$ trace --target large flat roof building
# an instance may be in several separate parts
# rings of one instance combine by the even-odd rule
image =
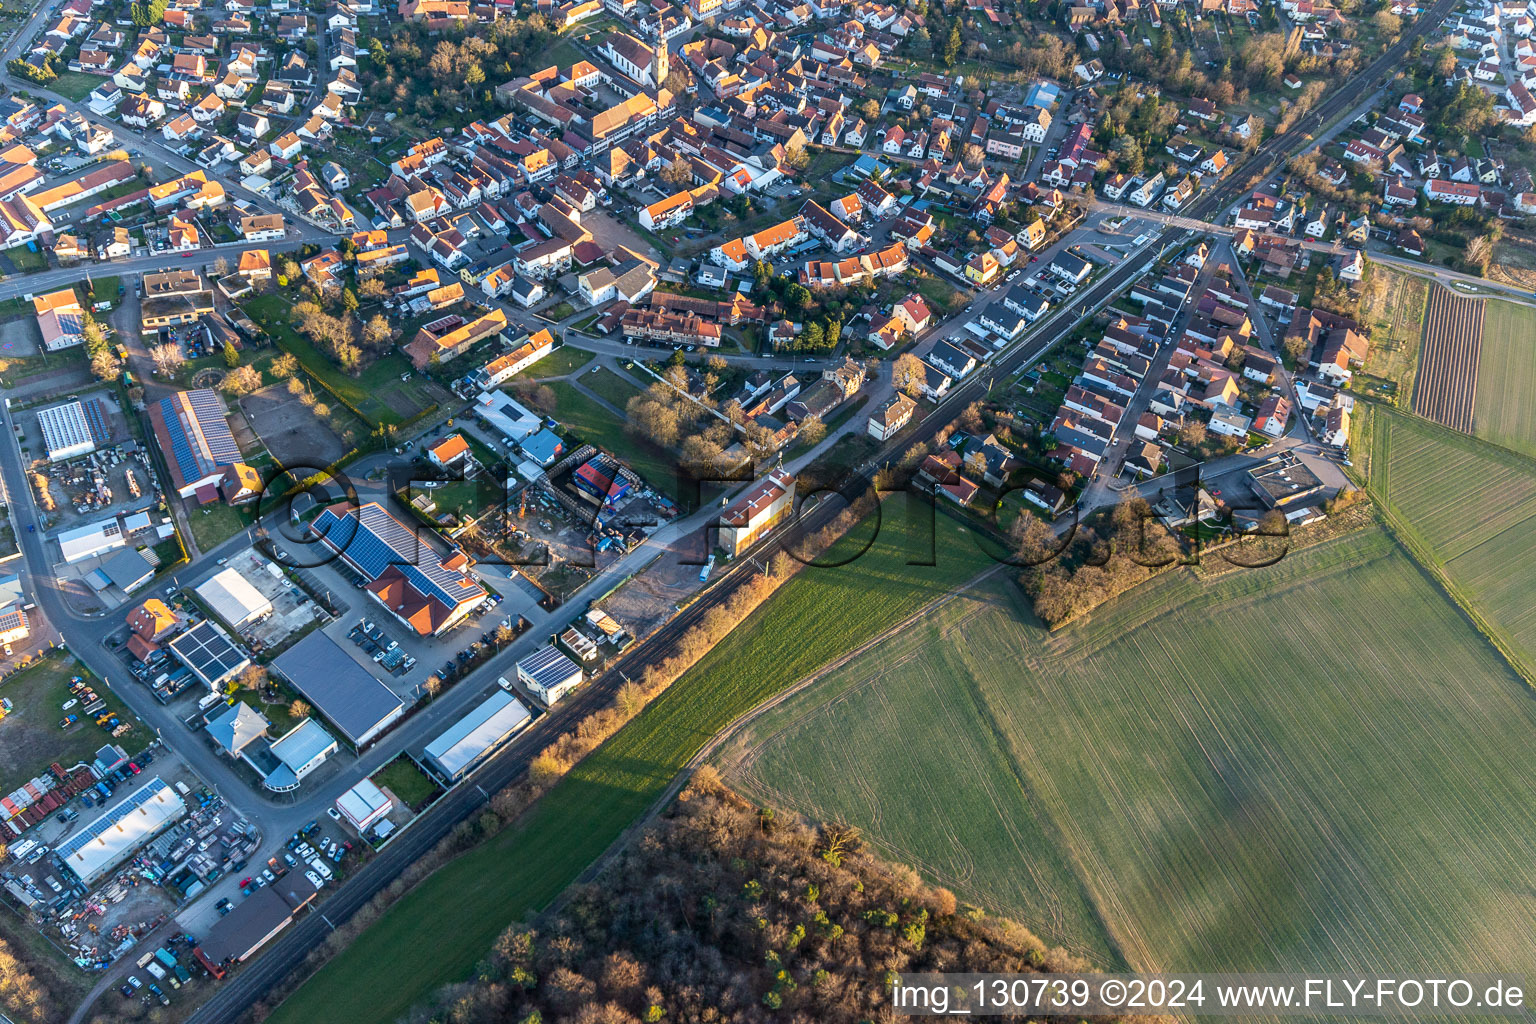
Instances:
[[[272,665],[304,698],[311,706],[333,724],[356,747],[364,747],[404,714],[404,702],[325,633],[316,631],[311,633],[273,661]]]
[[[369,581],[366,590],[395,617],[422,636],[440,635],[459,622],[486,598],[487,593],[468,572],[469,558],[455,548],[445,559],[415,530],[407,528],[375,501],[355,509],[341,502],[325,509],[310,527],[315,535]]]
[[[115,868],[151,839],[186,814],[186,805],[179,795],[158,776],[112,807],[61,845],[55,851],[60,861],[88,886]]]
[[[58,462],[92,452],[99,446],[110,442],[111,432],[99,400],[94,397],[40,409],[38,413],[39,426],[50,461]]]
[[[173,655],[183,664],[211,691],[219,690],[224,684],[239,675],[251,662],[249,655],[235,644],[228,635],[210,621],[204,620],[172,639],[168,645]]]
[[[217,967],[241,962],[252,955],[291,923],[295,912],[313,901],[318,892],[302,871],[291,870],[272,884],[258,889],[247,898],[236,904],[231,911],[208,927],[197,949],[203,959]]]
[[[196,389],[170,395],[149,407],[149,417],[172,478],[172,488],[184,498],[206,487],[209,500],[217,499],[217,487],[227,467],[240,461],[240,452],[228,425],[223,404],[217,392],[210,389]]]
[[[233,567],[227,567],[194,589],[197,594],[229,627],[239,630],[273,613],[273,604]]]
[[[492,755],[533,719],[528,709],[510,693],[499,689],[426,746],[424,756],[427,766],[444,781],[451,784],[463,778]]]

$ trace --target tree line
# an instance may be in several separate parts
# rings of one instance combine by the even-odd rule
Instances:
[[[855,829],[835,823],[810,826],[768,807],[754,806],[724,786],[711,767],[697,772],[669,814],[631,843],[594,883],[573,888],[561,909],[528,926],[514,925],[501,935],[474,980],[442,990],[438,1010],[421,1009],[412,1019],[474,1024],[570,1021],[585,1024],[653,1024],[664,1021],[752,1022],[782,1020],[842,1024],[890,1018],[889,984],[899,973],[950,970],[1022,973],[1090,968],[1069,953],[1048,947],[1024,927],[960,902],[949,890],[928,885],[910,868],[877,860]]]

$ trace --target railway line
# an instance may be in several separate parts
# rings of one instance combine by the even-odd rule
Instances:
[[[605,673],[534,724],[525,737],[488,761],[471,779],[439,800],[410,828],[315,911],[295,922],[259,957],[243,967],[188,1019],[193,1024],[232,1024],[302,962],[333,931],[387,887],[411,863],[425,855],[459,823],[479,813],[494,793],[517,780],[542,748],[585,715],[606,704],[626,678],[637,675],[719,601],[737,589],[755,568],[746,556],[726,568],[707,592],[644,643],[628,652]],[[1297,125],[1261,144],[1226,180],[1196,198],[1185,213],[1203,220],[1213,219],[1305,147],[1315,133],[1394,72],[1414,40],[1445,19],[1457,0],[1439,0],[1374,62],[1338,88]],[[916,435],[888,444],[849,477],[843,493],[861,492],[872,480],[873,471],[916,441],[928,441],[966,405],[985,394],[989,380],[1012,373],[1038,358],[1073,329],[1082,310],[1093,310],[1143,275],[1142,256],[1126,260],[1070,304],[1053,312],[1033,335],[955,389],[925,418]],[[770,554],[829,524],[843,504],[825,499],[758,550],[757,555]],[[1169,247],[1192,233],[1184,228],[1169,228],[1147,250]]]

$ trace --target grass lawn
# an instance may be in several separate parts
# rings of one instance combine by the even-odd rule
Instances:
[[[38,251],[34,251],[25,245],[19,245],[3,251],[4,255],[8,257],[18,272],[25,273],[43,270],[47,267],[46,258]]]
[[[915,282],[915,289],[936,312],[952,311],[964,305],[966,295],[947,281],[935,274],[926,273]]]
[[[565,381],[551,381],[548,386],[555,392],[557,403],[553,416],[565,431],[612,454],[625,462],[651,486],[683,507],[691,507],[689,496],[678,480],[679,468],[674,460],[665,452],[628,434],[623,421]]]
[[[105,82],[111,82],[110,78],[84,73],[65,71],[58,74],[56,78],[47,85],[48,89],[76,102],[82,101],[96,88]]]
[[[1531,400],[1531,390],[1536,387],[1536,310],[1507,302],[1489,301],[1485,308],[1483,337],[1480,351],[1474,417],[1474,433],[1479,437],[1529,455],[1536,455],[1536,407]]]
[[[1161,577],[1053,636],[1038,626],[1013,584],[1000,574],[759,720],[737,749],[744,757],[728,777],[756,797],[862,827],[878,848],[973,902],[1004,913],[1108,966],[1153,971],[1369,970],[1384,962],[1422,968],[1448,960],[1524,974],[1536,959],[1520,935],[1529,916],[1536,865],[1510,852],[1536,825],[1536,780],[1520,768],[1536,710],[1522,682],[1382,529],[1373,526],[1292,554],[1270,569],[1234,572],[1206,584],[1187,571]]]
[[[287,316],[291,297],[280,294],[269,294],[252,299],[246,305],[246,310],[258,324],[269,331],[278,347],[296,357],[307,372],[325,383],[354,407],[372,427],[381,424],[397,424],[407,417],[380,398],[381,394],[407,392],[418,407],[425,408],[432,400],[422,392],[422,376],[414,374],[410,361],[395,351],[375,361],[354,378],[344,373],[312,343],[289,326]],[[403,382],[398,378],[407,373],[413,373],[412,380]]]
[[[10,698],[14,710],[0,721],[0,792],[10,793],[27,780],[44,773],[51,763],[58,762],[66,768],[92,760],[99,748],[112,740],[108,733],[80,711],[80,704],[65,712],[61,706],[74,696],[68,691],[72,675],[85,677],[110,711],[124,721],[135,723],[134,729],[117,740],[131,756],[144,749],[154,737],[151,730],[139,723],[107,686],[62,650],[55,650],[29,668],[0,680],[0,697]],[[58,722],[69,713],[80,715],[80,721],[62,731]]]
[[[1530,581],[1536,578],[1536,461],[1404,413],[1378,405],[1371,416],[1368,488],[1384,509],[1393,526],[1417,559],[1444,574],[1444,582],[1472,615],[1504,645],[1507,654],[1536,678],[1536,615],[1530,602]]]
[[[583,385],[620,409],[625,409],[630,399],[642,392],[631,382],[605,367],[600,367],[597,372],[588,372],[581,375],[579,379]]]
[[[201,551],[206,552],[248,527],[253,520],[243,507],[235,507],[217,503],[197,508],[188,508],[187,516],[197,545]]]
[[[566,345],[555,349],[549,354],[518,374],[514,379],[534,379],[566,376],[595,359],[595,355],[588,351]]]
[[[908,566],[909,556],[929,542],[898,509],[886,509],[879,537],[868,552],[841,568],[807,568],[627,726],[575,768],[517,825],[449,864],[398,902],[377,922],[303,986],[268,1019],[273,1024],[307,1024],[317,1019],[346,1019],[353,1024],[389,1024],[438,985],[466,978],[503,928],[551,901],[659,797],[676,773],[709,737],[744,712],[851,648],[870,639],[978,573],[987,563],[959,526],[939,515],[936,566]],[[407,955],[410,949],[431,949],[432,956]]]
[[[401,801],[414,810],[420,809],[442,792],[442,787],[428,776],[408,756],[402,755],[378,771],[371,777],[375,784],[388,789]]]

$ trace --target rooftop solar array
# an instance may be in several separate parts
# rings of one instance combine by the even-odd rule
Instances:
[[[327,508],[315,521],[315,530],[351,564],[371,581],[377,578],[392,566],[398,568],[408,582],[424,595],[438,599],[450,608],[484,595],[483,589],[464,573],[446,568],[434,549],[377,503],[370,503],[354,510],[343,507]]]
[[[213,686],[244,666],[250,659],[227,636],[210,622],[205,620],[170,641],[170,646],[174,654],[208,685]]]
[[[105,411],[100,400],[93,397],[83,401],[82,406],[89,428],[97,444],[102,445],[110,443],[112,436],[112,431],[107,420]]]
[[[50,458],[57,458],[62,453],[84,453],[100,443],[100,438],[92,428],[82,403],[78,400],[38,410],[38,421]]]
[[[56,855],[83,880],[91,880],[103,870],[116,864],[167,825],[186,814],[185,802],[160,778],[156,776],[56,848]]]
[[[195,481],[210,475],[216,468],[230,465],[240,460],[240,452],[227,423],[223,407],[216,392],[209,389],[197,389],[171,395],[161,401],[160,411],[166,425],[171,447],[170,455],[175,461],[184,480]]]

